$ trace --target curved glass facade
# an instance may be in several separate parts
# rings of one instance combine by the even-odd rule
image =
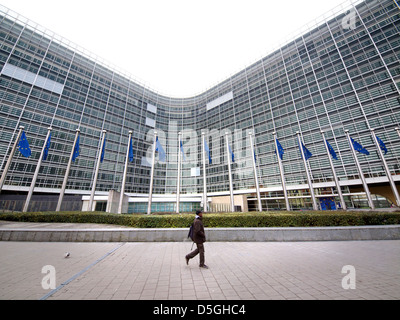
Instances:
[[[317,195],[334,194],[332,173],[320,133],[321,128],[339,157],[333,162],[343,190],[351,203],[352,187],[362,185],[344,130],[349,130],[351,136],[371,152],[369,156],[357,155],[369,184],[387,183],[386,174],[370,133],[372,127],[389,150],[385,158],[396,182],[400,171],[400,139],[394,128],[400,124],[400,10],[393,0],[368,1],[342,5],[341,11],[317,24],[300,36],[202,94],[189,98],[172,98],[158,93],[64,39],[0,6],[0,163],[3,170],[20,125],[24,126],[33,154],[29,159],[16,152],[2,190],[21,193],[29,188],[49,125],[53,128],[49,157],[42,164],[34,192],[57,193],[61,188],[76,130],[80,128],[80,155],[71,168],[67,186],[67,194],[90,194],[102,130],[107,130],[106,158],[101,165],[96,190],[101,193],[121,188],[129,130],[133,131],[134,160],[129,165],[125,190],[132,198],[146,196],[149,192],[153,131],[157,130],[167,157],[165,162],[156,161],[153,195],[174,195],[177,187],[178,132],[182,132],[186,160],[182,164],[181,193],[200,197],[203,191],[201,134],[204,130],[211,152],[212,164],[207,164],[207,191],[210,196],[229,195],[229,183],[226,159],[225,132],[229,132],[229,140],[236,158],[232,166],[234,194],[254,195],[255,187],[248,132],[253,131],[258,173],[264,209],[281,207],[283,200],[282,186],[273,137],[274,131],[285,152],[282,164],[292,207],[310,207],[307,179],[295,132],[300,131],[304,143],[313,155],[307,162]]]

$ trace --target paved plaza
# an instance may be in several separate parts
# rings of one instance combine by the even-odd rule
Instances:
[[[184,257],[191,249],[191,242],[110,242],[94,243],[66,242],[0,242],[0,299],[5,300],[17,299],[30,300],[44,299],[48,300],[93,299],[108,300],[112,299],[177,300],[242,300],[343,299],[400,299],[400,240],[382,240],[378,241],[274,242],[205,242],[207,269],[198,268],[198,256],[186,265]],[[66,251],[71,254],[65,259]],[[52,284],[56,289],[48,288]]]

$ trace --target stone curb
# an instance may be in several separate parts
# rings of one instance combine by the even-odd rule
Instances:
[[[282,241],[343,241],[366,240],[400,240],[400,225],[387,225],[385,226],[366,226],[332,227],[314,227],[300,228],[296,227],[274,228],[206,228],[206,233],[207,241],[241,241],[245,242]],[[130,228],[86,229],[81,228],[75,229],[62,229],[40,228],[25,229],[13,228],[0,228],[0,241],[21,241],[44,242],[176,242],[191,241],[187,238],[188,228],[167,228],[163,229],[159,228],[145,229]]]

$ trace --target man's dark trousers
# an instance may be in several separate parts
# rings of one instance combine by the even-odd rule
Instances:
[[[204,252],[205,252],[203,243],[196,243],[197,248],[186,256],[186,258],[190,259],[194,258],[197,254],[200,254],[200,266],[203,266],[204,264]]]

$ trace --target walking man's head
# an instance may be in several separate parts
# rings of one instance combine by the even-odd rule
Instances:
[[[202,217],[203,213],[203,211],[201,210],[196,210],[196,214],[197,216]]]

